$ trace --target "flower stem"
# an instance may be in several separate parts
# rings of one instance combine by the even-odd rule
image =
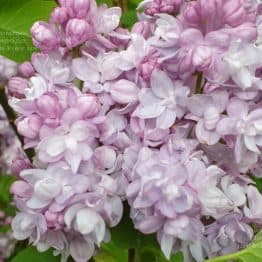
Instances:
[[[128,262],[135,262],[136,261],[135,256],[135,250],[136,249],[132,248],[128,250]]]
[[[203,90],[202,89],[202,84],[203,74],[200,72],[199,72],[195,75],[197,75],[196,86],[195,93],[197,94],[201,94]]]
[[[17,117],[15,113],[8,103],[8,99],[6,94],[4,86],[0,86],[0,103],[2,106],[2,107],[6,114],[7,118],[8,121],[15,134],[23,147],[24,144],[23,139],[18,132],[17,128],[15,124],[15,121]],[[29,149],[24,150],[24,151],[29,160],[32,161],[32,157],[34,156],[34,151]]]

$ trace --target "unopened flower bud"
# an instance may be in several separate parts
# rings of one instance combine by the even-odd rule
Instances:
[[[63,7],[56,7],[53,11],[51,15],[51,21],[55,23],[62,24],[63,24],[67,21],[69,17],[68,13],[67,8]]]
[[[10,193],[14,195],[22,198],[27,197],[27,198],[31,197],[31,196],[33,192],[33,188],[27,183],[23,181],[15,181],[12,185],[10,189]]]
[[[23,158],[19,157],[21,158],[17,158],[12,161],[11,169],[12,173],[13,174],[17,176],[19,176],[21,172],[22,171],[26,169],[28,169],[32,168],[32,165],[31,164],[27,159]]]
[[[66,43],[69,49],[70,48],[71,49],[79,45],[92,38],[94,34],[94,30],[90,24],[86,21],[81,19],[78,19],[74,18],[76,19],[72,19],[67,23],[66,30]]]
[[[41,118],[37,115],[33,114],[28,117],[23,118],[18,120],[17,123],[17,127],[20,134],[27,138],[29,138],[33,139],[37,137],[39,133],[40,128],[42,125],[42,123]]]
[[[101,105],[99,101],[96,96],[88,94],[86,95],[84,95],[78,98],[77,105],[77,107],[82,114],[84,118],[90,118],[96,116],[100,112],[101,106]]]
[[[59,103],[59,100],[55,94],[51,93],[46,93],[36,100],[36,102],[37,112],[41,115],[51,118],[56,118],[60,116],[62,111],[61,107]]]
[[[225,20],[226,23],[233,27],[235,27],[241,24],[246,17],[245,12],[245,8],[244,10],[243,3],[239,0],[228,0],[230,1],[226,1],[223,7],[224,14]]]
[[[120,80],[113,84],[110,90],[111,95],[114,101],[115,101],[122,104],[126,104],[131,103],[137,101],[138,97],[139,90],[135,83],[127,80],[122,79],[124,80]]]
[[[23,78],[19,77],[13,77],[9,80],[8,85],[8,91],[10,95],[19,98],[23,98],[24,96],[24,91],[28,86],[27,80]]]
[[[33,76],[35,72],[35,71],[32,64],[29,62],[25,62],[21,64],[20,64],[18,68],[18,72],[22,77],[29,78]]]
[[[195,2],[189,2],[186,6],[182,12],[183,14],[184,19],[190,24],[197,24],[201,23],[201,15],[200,10],[199,3]]]
[[[146,21],[142,21],[135,23],[132,29],[132,33],[137,33],[135,34],[141,35],[146,39],[150,36],[151,30],[150,23]]]
[[[89,11],[90,7],[90,0],[66,0],[66,5],[69,11],[70,17],[85,18],[87,15]]]
[[[37,21],[39,22],[34,23],[31,29],[31,33],[33,38],[33,44],[37,47],[44,51],[49,51],[57,49],[59,47],[60,41],[59,35],[58,35],[53,26],[45,22]]]

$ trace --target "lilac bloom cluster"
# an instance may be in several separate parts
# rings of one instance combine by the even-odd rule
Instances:
[[[36,22],[31,29],[33,42],[42,52],[33,54],[31,62],[26,62],[19,66],[19,76],[11,78],[9,82],[10,104],[19,116],[16,122],[19,133],[24,137],[25,148],[33,148],[36,154],[32,163],[20,158],[14,161],[13,169],[19,178],[11,188],[16,205],[20,211],[14,219],[12,225],[15,237],[20,240],[30,238],[41,252],[51,247],[65,259],[70,255],[78,262],[84,262],[91,258],[102,242],[110,240],[110,227],[117,226],[122,217],[123,201],[127,200],[131,210],[130,215],[136,229],[145,234],[155,233],[161,248],[166,257],[183,250],[185,261],[198,261],[236,251],[250,243],[255,233],[252,226],[262,227],[262,196],[252,180],[252,174],[261,178],[262,160],[261,154],[262,142],[262,18],[260,1],[244,0],[199,0],[195,1],[169,0],[144,0],[138,8],[138,21],[129,31],[119,26],[121,11],[118,7],[109,8],[105,5],[97,6],[94,0],[59,0],[60,5],[52,12],[49,22]]]

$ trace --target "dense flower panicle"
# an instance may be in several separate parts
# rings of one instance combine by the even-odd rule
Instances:
[[[18,75],[9,80],[8,90],[11,97],[9,102],[18,115],[16,122],[18,131],[24,138],[26,148],[33,148],[36,154],[32,164],[21,156],[16,157],[11,168],[18,179],[11,188],[19,212],[12,222],[13,234],[18,240],[30,238],[40,251],[53,247],[64,259],[71,255],[77,262],[83,262],[91,258],[103,241],[110,241],[110,227],[117,226],[122,216],[124,200],[130,205],[130,216],[136,229],[145,234],[155,233],[160,246],[166,257],[183,250],[185,261],[198,261],[236,251],[249,244],[255,233],[252,228],[262,228],[262,195],[256,188],[251,176],[261,177],[262,121],[262,51],[261,8],[257,1],[241,0],[216,0],[204,1],[156,0],[143,1],[139,7],[139,20],[130,31],[119,26],[121,11],[118,7],[109,8],[105,5],[98,6],[94,0],[59,0],[60,5],[52,12],[49,23],[37,22],[32,27],[33,42],[42,51],[32,55],[32,61],[19,66]]]

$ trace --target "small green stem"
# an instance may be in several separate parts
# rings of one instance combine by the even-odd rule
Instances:
[[[202,84],[203,74],[200,72],[198,72],[197,75],[196,86],[195,93],[197,94],[201,94],[203,90],[202,89]]]
[[[23,147],[24,144],[23,139],[18,132],[17,128],[15,124],[15,121],[17,117],[15,113],[11,107],[9,106],[8,101],[7,95],[6,95],[4,86],[0,86],[0,104],[1,104],[3,109],[5,112],[10,125],[14,132],[20,142]],[[34,151],[31,149],[26,149],[24,151],[30,161],[31,161],[33,156],[34,156]]]

